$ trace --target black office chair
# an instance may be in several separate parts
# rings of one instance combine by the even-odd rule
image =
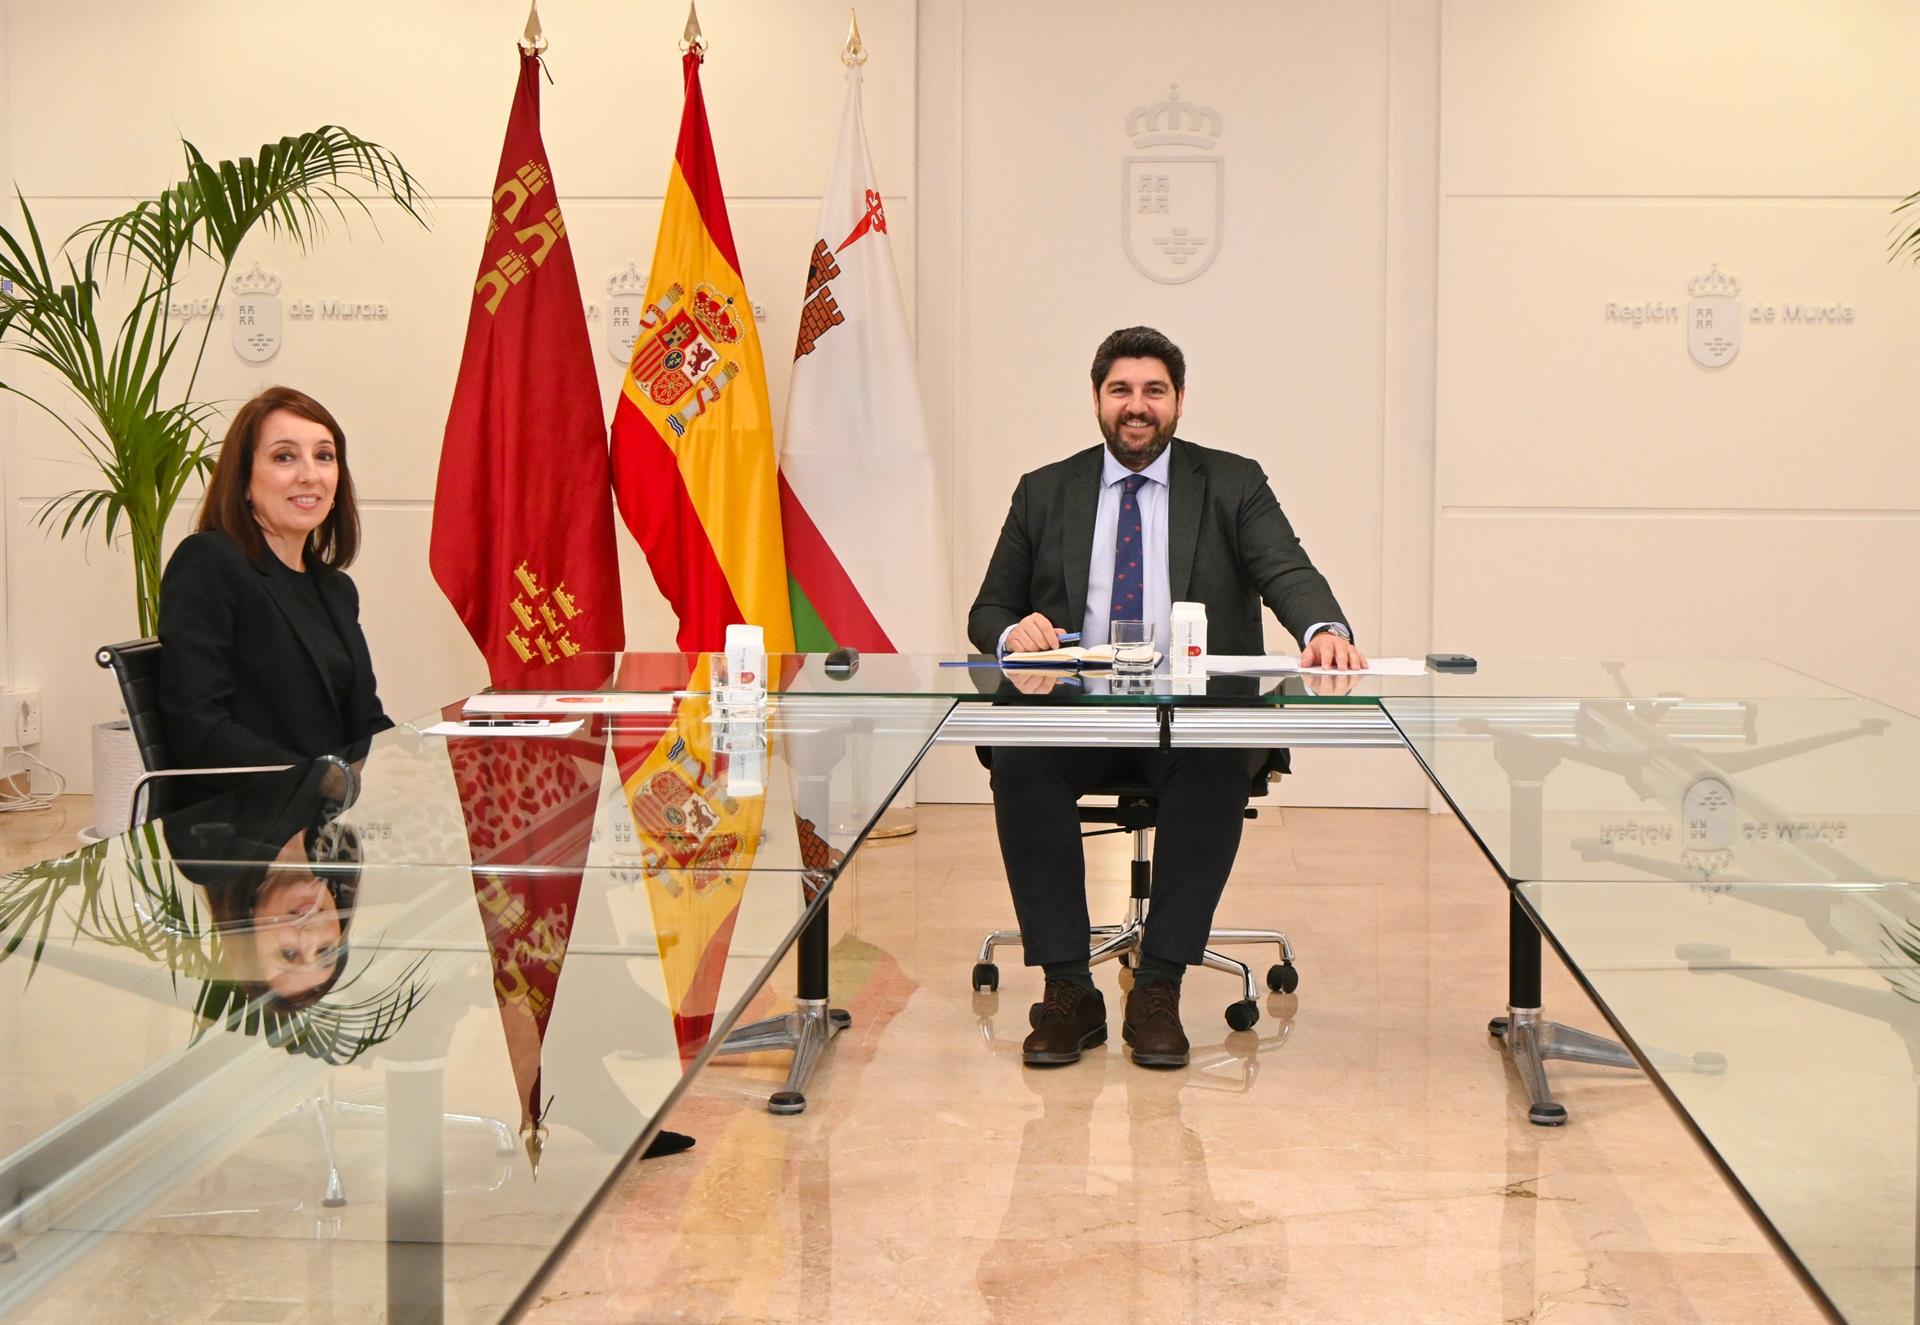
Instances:
[[[1089,960],[1093,965],[1117,957],[1129,973],[1121,979],[1130,988],[1130,973],[1141,953],[1152,883],[1151,836],[1157,822],[1158,803],[1150,787],[1137,783],[1117,783],[1096,788],[1091,794],[1117,798],[1114,806],[1080,806],[1077,815],[1083,824],[1113,824],[1081,834],[1087,837],[1130,831],[1134,845],[1128,915],[1122,924],[1091,927]],[[1274,943],[1282,959],[1266,971],[1265,986],[1274,993],[1293,993],[1300,983],[1292,946],[1284,932],[1276,930],[1212,929],[1202,964],[1210,968],[1239,974],[1245,995],[1227,1007],[1224,1018],[1233,1030],[1250,1030],[1259,1020],[1258,988],[1249,965],[1215,951],[1216,946]],[[999,972],[992,956],[997,945],[1022,942],[1019,930],[998,930],[985,937],[971,978],[975,991],[984,994],[998,991]],[[1265,798],[1271,776],[1286,770],[1285,751],[1275,751],[1252,776],[1249,798]],[[991,768],[989,750],[978,750],[981,762]],[[1244,813],[1249,820],[1258,816],[1251,806]]]
[[[277,765],[182,769],[175,768],[166,744],[160,714],[159,677],[162,644],[155,638],[144,638],[102,647],[96,653],[97,665],[114,671],[145,772],[135,784],[131,804],[130,824],[145,823],[144,809],[151,807],[151,797],[143,804],[142,793],[170,778],[285,772],[291,765]],[[310,1118],[326,1168],[321,1207],[332,1210],[348,1203],[333,1144],[333,1128],[344,1125],[384,1126],[385,1106],[335,1098],[330,1077],[321,1093],[295,1105],[285,1121],[294,1125]],[[512,1131],[504,1121],[486,1116],[445,1113],[447,1123],[492,1134],[497,1156],[516,1154]]]
[[[172,778],[217,776],[285,771],[290,765],[177,769],[167,748],[160,712],[159,677],[162,645],[158,639],[149,637],[101,647],[95,654],[98,666],[113,670],[121,691],[123,702],[145,772],[135,783],[130,800],[129,826],[144,823],[156,797],[150,791]]]

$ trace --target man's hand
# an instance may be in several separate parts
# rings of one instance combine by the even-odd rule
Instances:
[[[1300,659],[1301,667],[1321,667],[1348,670],[1361,669],[1367,666],[1367,659],[1352,643],[1331,630],[1323,630],[1314,636],[1304,649]]]
[[[1060,631],[1043,614],[1033,613],[1019,621],[1007,636],[1005,643],[1008,652],[1034,652],[1054,649],[1060,646]]]

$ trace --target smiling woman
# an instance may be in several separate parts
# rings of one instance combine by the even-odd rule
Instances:
[[[358,551],[359,527],[344,432],[323,405],[291,387],[273,387],[247,402],[236,414],[221,447],[195,533],[178,547],[165,571],[159,629],[162,645],[161,710],[169,747],[182,768],[297,763],[323,754],[347,752],[390,724],[377,697],[369,649],[358,621],[358,592],[344,570]],[[209,785],[179,789],[186,795],[211,793]]]

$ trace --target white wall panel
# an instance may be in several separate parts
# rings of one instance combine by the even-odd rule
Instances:
[[[1891,206],[1920,182],[1920,6],[1912,3],[1455,3],[1443,12],[1439,351],[1436,384],[1435,640],[1470,652],[1769,657],[1907,708],[1920,704],[1920,385],[1920,272],[1885,261]],[[1715,266],[1741,281],[1741,346],[1730,362],[1706,368],[1687,349],[1688,281]],[[1790,322],[1788,304],[1844,305],[1853,316],[1841,326]],[[1635,326],[1606,311],[1654,301],[1676,315]]]
[[[1908,191],[1920,125],[1911,113],[1920,10],[1902,0],[1545,0],[1457,0],[1444,8],[1444,186],[1450,194],[1692,196],[1784,194],[1854,196]]]
[[[438,0],[377,4],[237,4],[222,0],[12,0],[7,100],[41,126],[18,134],[12,168],[29,196],[145,193],[176,177],[180,136],[221,157],[245,153],[269,138],[335,121],[397,150],[435,195],[477,197],[490,191],[518,59],[512,43],[526,22],[525,0]],[[543,0],[552,82],[542,86],[544,136],[565,198],[659,196],[664,188],[683,104],[678,42],[687,12],[680,0],[624,4],[593,0]],[[706,0],[699,13],[711,50],[702,75],[721,174],[730,194],[816,199],[830,163],[844,84],[837,56],[846,31],[847,8],[835,0]],[[873,56],[865,75],[870,143],[882,181],[911,178],[914,6],[895,0],[861,6],[862,36]]]
[[[1474,198],[1450,203],[1441,366],[1446,461],[1439,499],[1446,504],[1760,507],[1917,508],[1920,501],[1920,278],[1885,261],[1886,203],[1865,201],[1521,200]],[[1696,362],[1687,348],[1688,281],[1716,266],[1742,282],[1742,344],[1733,360],[1713,369]],[[1851,324],[1788,322],[1789,305],[1850,309]],[[1623,310],[1659,301],[1674,317],[1635,325]],[[1773,322],[1746,320],[1771,309]]]
[[[1747,657],[1771,659],[1911,711],[1920,711],[1920,614],[1920,517],[1913,513],[1826,515],[1739,513],[1452,511],[1442,509],[1437,557],[1441,583],[1472,588],[1445,596],[1445,631],[1488,656]]]

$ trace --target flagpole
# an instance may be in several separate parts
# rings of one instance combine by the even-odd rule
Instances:
[[[841,55],[841,62],[850,70],[865,64],[869,57],[860,35],[857,22],[857,11],[850,7],[850,23],[848,37]]]
[[[917,833],[917,779],[909,779],[886,809],[878,816],[868,835],[869,840],[882,840],[910,836]],[[851,75],[856,75],[870,58],[858,28],[857,9],[850,7],[850,18],[847,38],[840,55],[841,62]],[[860,762],[861,751],[856,750],[856,761]],[[865,775],[863,768],[858,776],[863,780]]]
[[[524,54],[531,55],[541,55],[548,47],[548,42],[544,35],[537,11],[538,0],[531,0],[527,22],[522,36],[517,43]]]

